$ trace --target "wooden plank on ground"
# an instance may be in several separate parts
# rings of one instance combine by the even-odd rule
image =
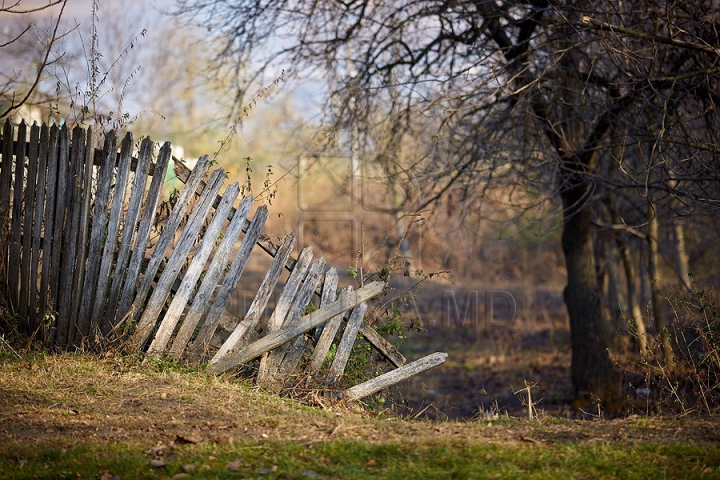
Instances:
[[[110,191],[114,168],[114,164],[117,148],[117,138],[115,132],[111,131],[106,134],[104,146],[103,162],[99,168],[97,188],[93,210],[91,231],[86,270],[82,291],[82,297],[78,319],[78,333],[84,337],[91,335],[91,315],[99,273],[110,197]]]
[[[342,393],[345,401],[353,401],[370,395],[419,373],[444,363],[449,354],[442,352],[436,352],[411,363],[346,390]]]
[[[128,132],[122,142],[120,160],[117,170],[112,196],[112,204],[108,221],[106,225],[106,231],[103,250],[95,293],[95,297],[92,303],[91,316],[91,329],[100,328],[103,336],[109,334],[109,323],[107,331],[102,329],[105,308],[110,282],[110,274],[112,267],[118,239],[118,233],[120,229],[121,214],[123,213],[129,173],[130,161],[134,144],[132,133]]]
[[[77,316],[72,314],[72,307],[74,303],[74,297],[83,293],[73,288],[78,270],[83,267],[77,264],[76,254],[78,246],[78,234],[82,204],[82,185],[79,181],[82,171],[84,157],[85,139],[85,130],[78,125],[73,130],[70,157],[70,173],[67,191],[66,231],[63,238],[62,281],[60,286],[58,304],[59,316],[68,319],[65,332],[58,330],[58,338],[61,345],[73,343],[77,324],[73,321]]]
[[[35,194],[37,183],[39,135],[39,127],[35,122],[30,128],[30,141],[28,155],[28,167],[26,184],[24,194],[24,204],[23,227],[21,273],[20,296],[19,305],[21,321],[29,326],[28,313],[35,305],[34,299],[30,305],[30,282],[35,280],[31,276],[32,254],[32,241]]]
[[[310,330],[343,312],[349,310],[383,292],[384,286],[383,282],[371,282],[355,292],[344,293],[334,302],[320,309],[281,329],[269,334],[239,351],[229,355],[214,364],[208,365],[207,372],[215,374],[220,374],[239,365],[244,364],[270,350],[277,347]]]
[[[56,195],[58,164],[58,141],[59,131],[57,125],[52,125],[49,130],[49,135],[47,155],[46,199],[45,204],[43,253],[39,296],[40,300],[39,305],[39,310],[40,318],[44,318],[48,307],[49,285],[51,274],[51,260],[53,255],[60,256],[52,252],[57,248],[54,237],[55,223]],[[47,339],[50,333],[43,330],[43,339]],[[52,307],[52,299],[50,299],[50,304]]]
[[[92,128],[88,127],[87,131],[81,177],[77,181],[82,184],[82,188],[78,234],[77,263],[79,266],[78,271],[73,280],[73,289],[75,293],[73,296],[71,313],[72,313],[71,321],[77,325],[80,308],[83,295],[80,290],[83,288],[87,267],[87,258],[89,249],[90,227],[90,218],[91,202],[93,187],[93,165],[92,158],[94,150],[95,138]],[[84,334],[78,329],[75,330],[74,343],[81,343]]]
[[[15,158],[12,216],[11,230],[10,235],[10,251],[8,264],[9,272],[9,298],[12,312],[19,313],[19,293],[21,253],[22,207],[22,199],[24,187],[25,159],[26,125],[23,119],[18,128],[18,136],[16,145]]]
[[[42,305],[42,299],[38,299],[38,285],[40,278],[40,267],[41,239],[43,232],[43,220],[45,208],[45,201],[47,170],[47,158],[49,139],[49,131],[47,125],[43,124],[40,129],[39,139],[38,158],[37,185],[34,203],[35,205],[33,231],[33,241],[31,249],[32,252],[29,299],[30,297],[30,332],[36,332],[38,325],[38,316],[44,319],[44,310],[40,310],[39,315],[37,308],[38,302]],[[43,339],[41,334],[40,339]]]
[[[192,347],[192,354],[199,356],[204,355],[208,345],[222,316],[239,281],[268,216],[267,206],[261,205],[256,211],[249,228],[234,259],[212,304],[209,309],[202,327]]]
[[[360,328],[360,332],[371,345],[372,345],[396,367],[402,367],[406,362],[405,357],[389,342],[374,330],[371,326],[364,322]]]
[[[124,319],[128,314],[130,318],[136,318],[140,314],[157,272],[168,248],[184,216],[190,201],[193,197],[195,192],[210,164],[209,156],[205,155],[199,159],[183,190],[180,194],[157,242],[144,273],[140,286],[134,295],[126,289],[134,287],[126,282],[126,288],[123,293],[123,300],[118,314],[120,319]],[[132,305],[126,308],[124,303],[132,296]],[[136,257],[134,252],[131,260],[131,268]],[[153,177],[153,184],[156,178],[161,178],[160,174]],[[136,261],[142,261],[141,257]]]
[[[329,371],[327,379],[327,383],[332,386],[337,384],[343,374],[355,342],[367,308],[367,306],[364,302],[353,310],[349,318],[342,336],[341,340],[338,345],[337,350]]]
[[[136,290],[142,264],[148,243],[150,232],[156,213],[165,178],[165,172],[168,166],[171,155],[171,145],[166,141],[160,151],[155,167],[156,172],[147,193],[130,260],[128,266],[127,272],[115,318],[113,328],[119,326],[127,316],[136,297]],[[210,161],[201,163],[197,176],[201,179]],[[182,216],[178,216],[176,228]],[[163,251],[158,258],[162,261]]]
[[[291,307],[302,280],[305,277],[311,263],[313,250],[311,246],[306,246],[301,252],[277,302],[274,310],[268,322],[265,332],[270,333],[274,332],[280,329],[284,323],[285,318]],[[256,381],[260,384],[266,384],[268,376],[271,372],[268,357],[270,353],[262,355]]]
[[[276,286],[288,257],[289,257],[295,245],[295,233],[290,233],[284,239],[257,293],[245,316],[244,320],[237,325],[230,336],[212,359],[210,363],[215,363],[239,347],[247,334],[255,329],[260,318],[266,307],[270,297]]]
[[[334,339],[343,319],[343,313],[332,318],[323,326],[322,331],[313,351],[307,370],[310,373],[318,371],[322,368],[323,364],[332,345]],[[321,307],[333,301],[337,298],[337,294],[336,290],[338,282],[338,278],[337,271],[332,267],[326,275],[321,298]],[[348,286],[345,291],[352,291],[352,286]]]
[[[186,226],[172,252],[143,313],[140,318],[135,332],[128,341],[128,346],[131,350],[136,352],[140,350],[154,329],[160,313],[170,293],[171,288],[179,274],[181,268],[185,261],[211,208],[215,196],[220,189],[225,177],[225,173],[222,168],[218,168],[212,173],[207,185],[190,217]]]
[[[239,193],[239,184],[235,182],[228,186],[212,219],[203,234],[203,238],[192,259],[184,275],[180,286],[176,292],[148,349],[147,354],[159,354],[164,352],[184,310],[199,278],[202,273],[207,260],[226,221],[227,215]],[[195,301],[202,302],[207,299],[195,297]],[[246,208],[249,213],[250,202]]]
[[[242,199],[240,205],[227,228],[224,236],[215,254],[212,262],[194,298],[192,306],[185,317],[169,351],[171,355],[178,357],[182,354],[191,338],[200,320],[209,308],[209,303],[213,293],[219,282],[228,263],[252,205],[252,195]]]
[[[150,137],[146,137],[142,142],[133,181],[131,194],[128,205],[127,212],[125,216],[121,241],[113,276],[102,327],[102,332],[110,332],[114,327],[114,321],[122,287],[128,268],[132,246],[132,242],[140,211],[147,181],[149,166],[154,144]]]

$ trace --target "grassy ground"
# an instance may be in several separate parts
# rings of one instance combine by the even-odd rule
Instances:
[[[235,381],[214,378],[167,363],[141,363],[139,358],[111,355],[101,358],[69,354],[54,356],[37,355],[22,360],[5,356],[0,371],[0,478],[90,478],[106,480],[120,478],[572,478],[720,478],[720,421],[714,417],[659,418],[635,417],[614,420],[578,421],[549,417],[538,420],[505,418],[468,422],[417,422],[384,418],[371,418],[341,404],[318,410],[264,394]]]

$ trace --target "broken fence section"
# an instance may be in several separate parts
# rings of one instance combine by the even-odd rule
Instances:
[[[313,250],[307,246],[296,260],[291,255],[296,239],[291,232],[279,246],[262,232],[268,214],[265,206],[258,207],[250,219],[253,200],[249,196],[240,199],[237,181],[220,193],[227,176],[220,167],[207,174],[211,164],[209,157],[201,157],[192,171],[172,156],[170,143],[164,143],[156,158],[153,141],[146,137],[137,148],[130,132],[119,143],[114,131],[105,134],[103,150],[94,149],[95,137],[90,129],[20,124],[16,129],[8,120],[4,125],[0,153],[0,301],[16,317],[19,330],[62,348],[90,343],[120,345],[125,351],[188,357],[201,360],[212,357],[207,370],[218,375],[260,357],[257,383],[272,391],[280,391],[290,377],[303,372],[317,376],[337,335],[341,335],[325,382],[331,387],[338,385],[359,332],[398,369],[345,391],[346,399],[359,399],[445,361],[446,354],[435,354],[405,366],[405,358],[364,321],[366,302],[381,294],[386,285],[376,281],[354,291],[350,287],[337,295],[337,271],[327,268],[323,257],[313,260]],[[273,257],[272,264],[242,322],[225,311],[256,245]],[[162,186],[172,157],[175,176],[185,184],[166,218],[158,218]],[[268,322],[261,319],[284,268],[291,272]],[[229,337],[218,345],[214,341],[219,324],[231,324]],[[320,298],[318,310],[305,314],[314,294]]]

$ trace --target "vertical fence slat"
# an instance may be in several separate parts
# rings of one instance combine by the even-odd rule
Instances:
[[[191,338],[201,318],[208,309],[212,294],[219,282],[241,232],[252,204],[252,196],[243,198],[239,207],[235,212],[227,228],[220,245],[215,253],[213,260],[194,298],[191,308],[186,315],[169,351],[171,355],[178,356],[182,354]]]
[[[135,318],[139,315],[166,251],[171,242],[186,211],[189,203],[209,166],[210,162],[209,157],[205,155],[199,159],[176,203],[170,214],[145,270],[141,284],[133,298],[131,306],[120,309],[119,320],[124,319],[127,315],[131,318]],[[126,296],[125,290],[122,297],[130,298]],[[121,302],[121,307],[124,307],[124,302]],[[126,287],[130,286],[126,281]]]
[[[133,249],[114,322],[113,328],[119,325],[125,318],[128,313],[135,298],[135,293],[153,221],[155,217],[166,172],[171,155],[171,148],[170,143],[166,142],[161,149],[154,170],[153,179],[147,194]],[[198,183],[203,174],[199,174]],[[150,270],[145,270],[147,276]]]
[[[35,193],[37,177],[37,171],[39,132],[39,128],[35,122],[30,128],[30,141],[28,155],[28,167],[25,190],[23,195],[24,201],[23,226],[21,270],[20,275],[20,286],[19,309],[21,321],[30,327],[28,320],[30,282],[31,280],[30,271],[32,256],[32,240]]]
[[[29,296],[30,302],[30,315],[29,322],[31,331],[36,333],[38,326],[38,316],[44,319],[44,312],[38,312],[36,305],[38,300],[38,285],[40,278],[40,271],[39,267],[40,263],[41,243],[44,211],[45,193],[47,171],[48,127],[44,123],[40,128],[38,154],[37,183],[35,199],[34,223],[33,228],[33,240],[31,249],[32,253]]]
[[[272,371],[273,379],[272,381],[274,390],[282,387],[285,377],[294,371],[302,357],[307,347],[307,342],[304,335],[300,335],[289,343],[271,352],[271,356],[276,353],[276,358],[274,368]],[[303,316],[304,316],[313,294],[319,283],[325,266],[325,259],[322,257],[314,262],[306,278],[295,302],[291,310],[284,323],[285,326],[298,321]]]
[[[48,305],[49,285],[51,274],[51,261],[55,244],[54,239],[54,230],[56,201],[55,203],[57,180],[58,142],[58,129],[57,125],[52,125],[49,130],[49,135],[47,153],[46,202],[44,221],[44,234],[43,249],[42,270],[39,295],[40,303],[39,310],[41,319],[45,317]],[[43,339],[47,339],[49,332],[43,331]]]
[[[70,157],[70,173],[67,184],[67,203],[65,232],[62,245],[63,257],[61,265],[62,271],[62,281],[60,286],[58,304],[58,314],[60,318],[67,318],[66,330],[61,332],[58,328],[58,343],[61,345],[73,343],[76,327],[72,313],[73,297],[81,293],[73,289],[80,266],[76,269],[77,261],[76,257],[78,237],[78,229],[82,204],[82,185],[80,180],[84,158],[85,142],[85,130],[79,126],[73,128]]]
[[[206,262],[223,227],[232,206],[239,193],[239,186],[237,182],[228,186],[220,202],[210,223],[204,233],[200,245],[195,252],[192,260],[185,273],[181,284],[167,310],[155,336],[148,349],[149,354],[159,354],[165,350],[172,334],[202,272]],[[244,212],[237,211],[236,215],[240,213],[247,215],[251,204],[251,200],[244,203]],[[194,301],[201,302],[206,300],[196,297]]]
[[[323,364],[342,321],[343,314],[330,320],[324,325],[317,341],[307,369],[310,373],[321,370]],[[321,297],[321,308],[326,305],[333,302],[337,297],[338,274],[335,268],[331,268],[326,274]],[[317,327],[316,332],[319,331],[321,327]],[[352,288],[351,286],[346,288]]]
[[[255,245],[261,233],[268,216],[267,206],[263,205],[257,209],[239,249],[208,312],[204,323],[192,347],[192,353],[199,356],[204,354],[208,344],[230,300],[231,295],[238,283]]]
[[[82,178],[78,180],[82,186],[82,192],[78,233],[77,262],[79,266],[73,281],[73,292],[71,312],[71,324],[77,325],[81,303],[83,296],[82,288],[84,284],[87,269],[86,265],[89,247],[90,227],[90,213],[93,185],[93,163],[95,148],[95,137],[91,128],[87,129],[85,148],[82,169]],[[74,339],[68,339],[78,344],[82,341],[83,333],[80,329],[76,329]]]
[[[274,310],[268,322],[266,332],[272,333],[280,329],[291,307],[296,294],[302,280],[305,276],[309,268],[312,257],[313,250],[311,246],[306,246],[301,252],[277,302]],[[265,383],[269,373],[268,354],[264,353],[261,358],[260,364],[257,376],[257,383]]]
[[[354,309],[348,321],[337,349],[335,357],[331,366],[327,379],[327,383],[331,385],[336,385],[342,376],[356,339],[367,308],[367,303],[362,303]]]
[[[124,204],[133,146],[133,137],[131,133],[127,133],[122,142],[120,159],[112,195],[112,204],[105,237],[103,251],[93,305],[91,311],[91,330],[102,327],[104,310],[112,265],[117,242],[119,227]],[[103,336],[109,331],[102,331]]]
[[[69,131],[65,123],[60,130],[58,139],[57,182],[55,193],[55,220],[53,228],[53,249],[49,284],[50,288],[50,304],[56,313],[58,308],[59,281],[61,277],[62,244],[66,215],[66,192],[69,174]],[[56,342],[60,331],[66,332],[69,319],[56,316],[55,335]]]
[[[110,332],[114,326],[114,319],[131,252],[132,242],[141,206],[145,188],[147,182],[150,159],[153,149],[153,141],[147,136],[142,143],[132,185],[132,189],[127,211],[125,218],[118,256],[115,268],[103,322],[102,332]],[[158,176],[163,177],[162,172],[157,172]]]
[[[171,255],[166,264],[163,272],[138,323],[137,329],[129,340],[128,344],[132,350],[136,351],[141,348],[154,329],[157,319],[183,264],[184,263],[211,208],[214,200],[224,180],[225,172],[219,167],[212,174],[185,228],[173,250]]]
[[[103,152],[103,157],[99,172],[93,210],[93,217],[85,276],[83,284],[81,301],[78,319],[78,333],[83,336],[88,336],[90,332],[92,304],[100,268],[102,245],[108,212],[109,198],[117,149],[117,138],[115,132],[111,131],[106,135]]]
[[[255,329],[260,318],[266,307],[270,297],[276,286],[285,265],[295,245],[295,237],[294,233],[290,233],[284,239],[274,258],[270,268],[267,273],[256,295],[245,316],[245,319],[239,323],[225,342],[212,359],[210,363],[215,363],[242,345],[242,341],[247,333]],[[175,354],[177,355],[181,354],[181,351]]]
[[[12,214],[9,267],[9,273],[10,301],[13,312],[19,312],[19,293],[21,250],[22,203],[24,184],[25,147],[26,139],[26,125],[23,120],[18,128],[15,156],[14,184]]]
[[[12,177],[13,142],[14,128],[9,117],[4,124],[3,133],[2,156],[2,163],[0,166],[0,249],[0,276],[4,290],[8,285],[8,248],[10,216],[10,204]]]

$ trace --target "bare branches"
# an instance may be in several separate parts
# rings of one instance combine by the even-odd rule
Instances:
[[[17,9],[22,2],[22,0],[18,0],[10,6],[7,6],[4,0],[0,6],[0,12],[15,14],[26,14],[33,13],[45,10],[51,8],[60,4],[65,4],[67,0],[59,0],[53,1],[49,0],[48,4],[37,7],[24,10],[19,10]]]

